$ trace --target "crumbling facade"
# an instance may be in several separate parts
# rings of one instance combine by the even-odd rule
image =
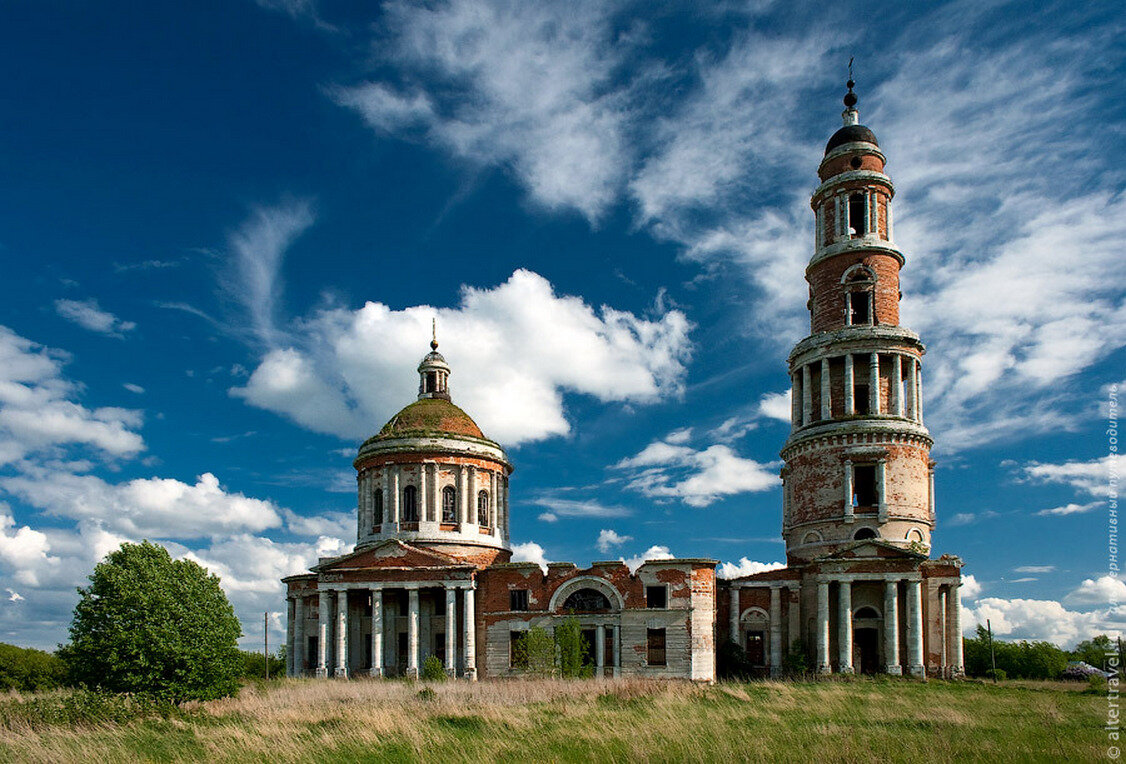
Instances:
[[[714,559],[649,560],[632,573],[621,561],[593,563],[589,568],[510,562],[508,485],[513,468],[504,451],[450,400],[449,368],[434,342],[419,367],[419,396],[362,445],[354,463],[358,478],[357,546],[352,554],[321,560],[309,573],[288,577],[288,672],[296,676],[418,676],[423,661],[433,655],[449,675],[473,679],[518,676],[525,672],[516,645],[536,625],[552,631],[563,618],[577,618],[596,677],[638,676],[712,681],[716,678],[717,646],[731,641],[756,673],[778,677],[787,663],[825,672],[957,677],[962,674],[960,607],[961,560],[951,556],[929,559],[935,516],[932,441],[922,417],[922,342],[899,322],[899,272],[906,258],[892,240],[893,184],[884,171],[885,158],[872,131],[860,124],[850,79],[843,125],[829,140],[811,202],[815,223],[814,253],[807,268],[812,333],[796,345],[788,358],[793,392],[792,431],[784,446],[782,527],[787,567],[737,579],[716,580]]]

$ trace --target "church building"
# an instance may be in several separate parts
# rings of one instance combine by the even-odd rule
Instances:
[[[792,432],[782,448],[782,531],[787,567],[734,579],[717,579],[715,559],[648,560],[633,572],[621,561],[596,562],[589,566],[512,562],[509,538],[509,480],[514,468],[506,454],[450,399],[450,369],[434,341],[419,366],[419,396],[362,445],[354,462],[358,480],[357,543],[352,553],[322,560],[307,573],[288,577],[287,672],[292,676],[418,676],[423,661],[434,655],[450,676],[478,679],[520,676],[525,671],[517,645],[525,632],[539,625],[549,632],[565,618],[577,618],[597,677],[633,676],[713,681],[716,677],[717,646],[732,641],[762,676],[779,676],[789,661],[819,672],[955,677],[963,675],[960,605],[961,561],[954,556],[929,557],[935,516],[933,441],[922,420],[922,359],[925,349],[917,334],[899,325],[899,272],[906,258],[892,241],[893,188],[875,134],[860,123],[851,79],[841,128],[829,139],[818,173],[821,182],[810,200],[815,219],[814,253],[806,269],[812,332],[792,349],[788,362],[792,385]]]

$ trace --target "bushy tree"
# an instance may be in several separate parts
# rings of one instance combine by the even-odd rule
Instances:
[[[90,585],[79,589],[80,597],[70,629],[70,644],[59,650],[73,680],[88,687],[116,692],[144,693],[175,702],[210,699],[235,693],[244,664],[236,644],[242,627],[219,584],[219,579],[191,560],[172,560],[166,548],[146,541],[141,544],[125,543],[99,563],[89,577]]]
[[[0,643],[0,690],[12,690],[33,691],[51,689],[61,686],[66,680],[66,667],[60,658],[54,654],[35,649],[18,647],[10,644]]]
[[[1115,670],[1121,671],[1126,665],[1126,644],[1119,640],[1113,640],[1106,635],[1099,635],[1079,643],[1071,653],[1073,660],[1083,661],[1091,665],[1108,671]],[[1117,656],[1118,660],[1116,667],[1110,665],[1111,658]]]
[[[580,623],[577,618],[567,617],[554,628],[554,636],[559,658],[559,665],[560,675],[565,678],[579,678],[593,676],[593,670],[589,647],[582,636]]]
[[[423,680],[430,681],[443,681],[447,679],[447,675],[442,662],[436,655],[429,655],[423,662],[420,673]]]
[[[1054,679],[1061,677],[1070,655],[1054,644],[1044,641],[1032,642],[1026,641],[1006,642],[993,637],[993,649],[999,676],[1028,679]],[[964,640],[964,662],[967,673],[972,676],[991,676],[991,661],[988,635],[984,627],[978,626],[977,637]]]
[[[243,662],[242,678],[265,679],[266,663],[261,652],[239,651]],[[281,646],[274,654],[269,655],[269,676],[271,680],[284,677],[286,665],[285,647]]]
[[[545,629],[539,626],[535,626],[523,633],[513,647],[513,664],[525,670],[528,675],[538,677],[548,677],[554,674],[555,670],[556,648],[554,639]]]

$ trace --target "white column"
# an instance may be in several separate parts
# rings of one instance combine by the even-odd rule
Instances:
[[[381,532],[385,532],[387,528],[387,524],[393,519],[391,514],[392,500],[391,475],[393,468],[389,466],[385,466],[381,471],[381,483],[383,515],[381,519]]]
[[[595,676],[600,679],[604,678],[605,672],[605,626],[600,624],[595,627],[595,651],[596,671]]]
[[[893,240],[892,225],[892,209],[889,198],[885,206],[886,210],[887,239],[889,242]]]
[[[781,675],[782,661],[781,596],[781,590],[779,586],[772,586],[770,592],[770,673],[773,678]]]
[[[478,477],[478,472],[476,467],[470,465],[468,468],[468,486],[467,490],[468,518],[467,523],[472,527],[469,529],[476,533],[476,528],[478,524],[477,509]]]
[[[851,582],[846,580],[839,583],[838,612],[838,660],[840,673],[853,673],[852,656],[853,640],[851,594]]]
[[[611,641],[612,643],[612,676],[617,679],[620,675],[621,665],[620,642],[620,627],[617,625],[611,625],[612,635]]]
[[[295,675],[295,659],[294,650],[295,644],[294,640],[295,618],[294,612],[295,608],[295,598],[291,596],[287,596],[286,648],[286,676],[291,677]]]
[[[833,240],[834,242],[840,239],[844,226],[842,223],[843,218],[842,211],[842,196],[839,194],[834,197],[834,233]]]
[[[417,678],[419,674],[419,591],[417,587],[408,588],[408,647],[406,675],[410,678]]]
[[[370,592],[372,605],[371,628],[371,645],[372,665],[370,671],[370,676],[378,678],[383,676],[383,631],[384,630],[382,600],[382,587],[371,587]]]
[[[389,508],[391,521],[397,525],[400,521],[401,488],[400,487],[400,469],[398,465],[395,465],[390,468],[390,501]]]
[[[457,616],[456,609],[456,589],[448,584],[445,589],[445,617],[446,621],[445,628],[445,668],[447,675],[452,677],[456,675],[457,660],[456,647]]]
[[[855,406],[854,397],[855,393],[854,384],[854,364],[852,354],[845,354],[844,359],[844,416],[855,416]]]
[[[468,502],[468,465],[459,465],[457,474],[458,512],[458,521],[462,526],[468,522],[467,515],[469,503]]]
[[[346,589],[339,589],[336,594],[337,606],[335,665],[334,677],[343,678],[348,678],[348,645],[347,641],[348,619],[348,598]]]
[[[897,416],[904,417],[904,409],[902,375],[902,357],[897,353],[892,356],[893,360],[892,371],[891,388],[892,412]]]
[[[907,365],[907,376],[905,388],[905,394],[907,397],[907,417],[917,422],[918,418],[917,408],[916,361],[912,358],[908,358]]]
[[[899,658],[898,595],[898,580],[886,580],[884,587],[884,614],[883,612],[885,672],[890,675],[900,675],[902,671]]]
[[[917,422],[923,423],[923,407],[922,384],[922,376],[921,363],[916,362],[917,369],[915,382],[916,390],[916,401]]]
[[[879,353],[870,353],[869,383],[870,405],[870,414],[875,415],[880,413],[880,386],[879,363]]]
[[[828,358],[822,358],[820,363],[821,379],[821,416],[822,420],[827,420],[831,418],[831,385],[830,364]]]
[[[440,507],[440,468],[437,463],[427,464],[430,483],[430,494],[429,492],[430,503],[428,513],[428,519],[432,522],[441,522]]]
[[[878,236],[878,194],[873,188],[868,194],[869,232]]]
[[[886,458],[880,458],[877,463],[876,474],[876,478],[878,497],[878,521],[882,523],[887,521],[888,517],[887,492],[886,487],[887,483],[886,476]]]
[[[463,593],[464,603],[464,623],[465,675],[468,680],[477,681],[475,634],[475,593],[473,588],[466,588]]]
[[[816,639],[817,661],[817,673],[827,674],[831,673],[831,667],[829,659],[829,583],[825,581],[818,582],[817,595],[818,618]]]
[[[792,428],[800,427],[802,420],[801,395],[799,376],[797,372],[793,372],[791,375],[791,420]]]
[[[844,460],[844,510],[843,514],[846,522],[852,522],[854,518],[853,493],[853,484],[854,478],[852,460]]]
[[[322,588],[319,592],[318,625],[319,630],[318,639],[318,663],[316,669],[316,676],[320,678],[328,677],[328,665],[327,661],[329,628],[331,604],[331,591]]]
[[[417,468],[418,481],[417,508],[418,521],[421,522],[427,520],[428,497],[427,472],[427,464],[419,464]]]
[[[935,504],[936,500],[934,468],[933,463],[928,466],[928,504],[930,515],[930,520],[933,522],[936,516],[936,508]]]
[[[305,675],[307,642],[305,632],[305,621],[304,598],[302,594],[295,599],[294,608],[295,625],[294,630],[294,676],[301,677]]]
[[[489,524],[492,529],[492,535],[497,535],[497,486],[498,482],[496,472],[490,470],[489,475],[490,482],[489,485]]]
[[[739,587],[736,585],[731,585],[730,594],[729,636],[732,642],[739,643],[739,627],[740,617],[739,594]]]
[[[788,591],[788,632],[787,639],[789,643],[789,649],[792,649],[795,642],[801,639],[800,596],[800,589]]]
[[[959,583],[948,585],[946,619],[948,643],[947,652],[948,671],[952,678],[964,675],[962,630],[961,624]]]
[[[925,676],[925,669],[923,651],[923,630],[921,596],[921,581],[917,580],[907,581],[907,653],[908,671],[913,676],[920,677]]]
[[[815,252],[819,251],[821,247],[822,212],[822,206],[819,204],[815,209]]]
[[[811,371],[809,365],[805,363],[802,367],[802,425],[808,425],[812,420],[812,401],[811,378]]]

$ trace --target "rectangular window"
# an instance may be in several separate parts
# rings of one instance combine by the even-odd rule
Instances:
[[[664,586],[646,586],[646,607],[661,609],[667,608],[667,588]]]
[[[870,409],[870,389],[868,385],[858,383],[854,385],[854,412],[858,415],[865,415],[869,413]]]
[[[878,495],[876,481],[876,465],[853,465],[853,507],[874,507],[878,505]]]
[[[510,668],[526,668],[528,664],[528,657],[524,642],[527,632],[523,631],[510,631]]]
[[[666,666],[666,630],[662,628],[660,629],[653,629],[651,628],[647,630],[647,664],[650,666]]]
[[[515,589],[510,591],[510,611],[528,611],[529,592],[525,589]]]
[[[871,293],[867,291],[848,292],[849,310],[849,323],[852,325],[866,325],[871,324]]]
[[[849,219],[850,233],[854,235],[862,235],[867,233],[867,207],[865,197],[860,194],[855,194],[850,197],[848,209]]]

